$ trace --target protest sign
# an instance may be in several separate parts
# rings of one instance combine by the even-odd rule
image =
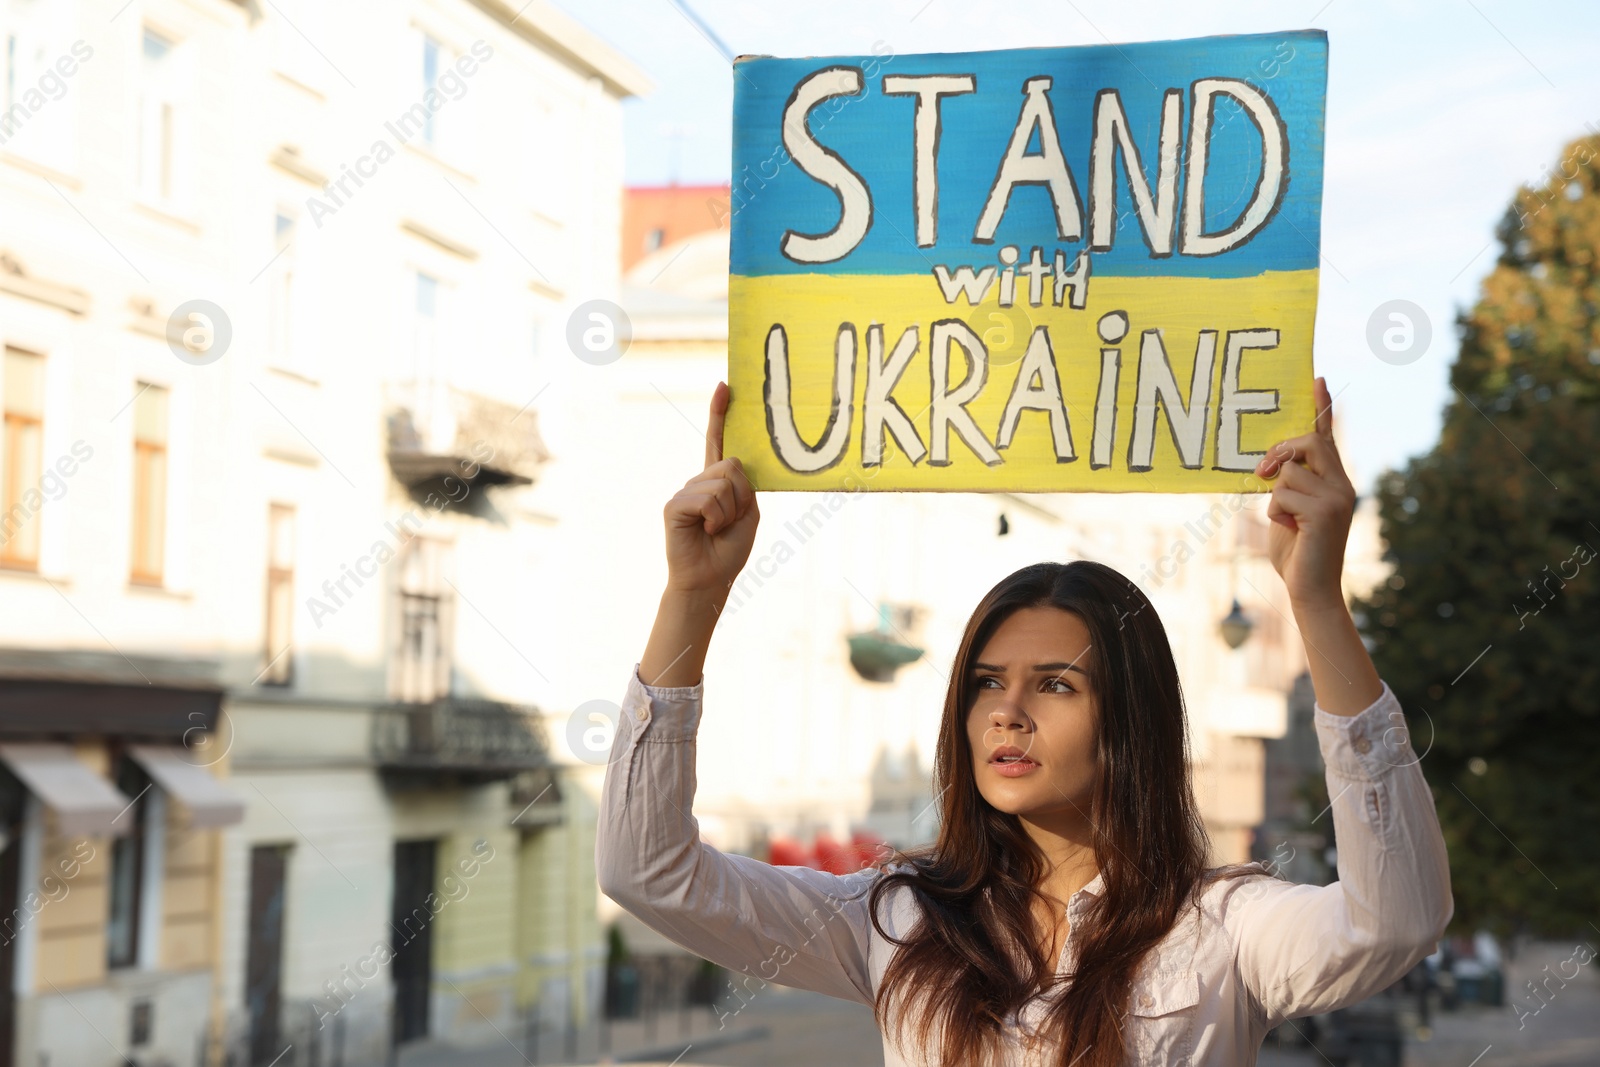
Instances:
[[[1312,333],[1317,296],[1327,42],[1321,30],[1140,44],[939,54],[806,58],[741,57],[735,65],[727,452],[740,456],[758,489],[1211,492],[1267,488],[1248,474],[1273,441],[1312,429]]]

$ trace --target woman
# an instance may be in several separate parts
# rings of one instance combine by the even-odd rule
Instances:
[[[1308,658],[1338,849],[1338,881],[1326,887],[1289,884],[1256,865],[1211,869],[1189,779],[1184,708],[1172,654],[1154,609],[1134,584],[1099,563],[1037,564],[1007,577],[978,604],[956,653],[937,748],[935,777],[942,819],[936,844],[845,877],[724,854],[700,841],[692,807],[704,656],[721,608],[753,545],[759,508],[737,458],[720,456],[727,385],[712,396],[705,469],[666,504],[668,582],[648,644],[628,687],[603,791],[597,862],[602,891],[684,948],[736,971],[741,997],[772,981],[873,1005],[893,1065],[1252,1065],[1267,1031],[1288,1018],[1333,1010],[1386,988],[1433,950],[1453,911],[1444,841],[1396,699],[1376,672],[1343,601],[1340,572],[1355,496],[1333,444],[1329,392],[1318,378],[1316,431],[1276,444],[1255,472],[1276,481],[1269,504],[1271,560],[1285,583]]]

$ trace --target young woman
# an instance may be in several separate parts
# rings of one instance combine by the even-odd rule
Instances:
[[[1342,598],[1340,575],[1355,496],[1333,443],[1328,389],[1316,379],[1316,431],[1275,445],[1256,473],[1276,480],[1269,505],[1271,558],[1286,586],[1308,657],[1338,852],[1338,881],[1325,887],[1290,884],[1256,865],[1208,869],[1206,840],[1191,788],[1184,703],[1167,636],[1143,592],[1111,568],[1085,561],[1031,565],[1001,581],[975,609],[955,656],[937,744],[935,780],[941,819],[937,843],[846,877],[725,854],[700,841],[692,809],[704,658],[721,607],[752,548],[759,508],[737,458],[720,455],[727,385],[712,396],[705,468],[665,506],[669,579],[649,641],[627,689],[603,794],[596,861],[602,890],[665,937],[736,972],[737,986],[752,992],[771,981],[873,1005],[888,1065],[1104,1067],[1126,1063],[1226,1067],[1254,1064],[1265,1033],[1285,1020],[1350,1004],[1391,985],[1434,948],[1453,912],[1444,839],[1396,698],[1376,673]]]

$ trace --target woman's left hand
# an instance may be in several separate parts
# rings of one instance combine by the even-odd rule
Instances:
[[[1342,576],[1345,547],[1357,496],[1339,457],[1332,433],[1331,401],[1324,378],[1315,379],[1313,396],[1317,411],[1314,432],[1276,443],[1257,467],[1254,473],[1266,479],[1277,478],[1266,514],[1273,525],[1269,537],[1269,554],[1296,608],[1343,607]]]

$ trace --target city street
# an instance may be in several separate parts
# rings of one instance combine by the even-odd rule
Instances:
[[[1516,960],[1507,962],[1506,1006],[1501,1008],[1467,1008],[1454,1013],[1436,1015],[1430,1040],[1413,1044],[1408,1051],[1407,1067],[1441,1067],[1472,1064],[1479,1067],[1589,1067],[1600,1062],[1600,982],[1595,961],[1579,966],[1574,960],[1575,942],[1541,942],[1524,948]],[[1528,981],[1548,982],[1544,1005],[1528,990]],[[1575,968],[1578,974],[1563,983],[1561,976],[1572,975]],[[1600,938],[1589,938],[1589,945],[1600,945]]]
[[[683,1020],[675,1013],[664,1014],[652,1025],[630,1020],[612,1021],[604,1044],[615,1063],[646,1064],[676,1062],[677,1067],[807,1067],[824,1062],[832,1067],[878,1067],[882,1064],[881,1041],[869,1009],[821,995],[770,985],[735,1015],[727,1015],[719,1029],[714,1016],[700,1008]],[[523,1034],[492,1047],[466,1052],[431,1043],[409,1046],[399,1055],[399,1067],[524,1067],[528,1064],[605,1064],[600,1035],[591,1028],[567,1040],[567,1034],[549,1034],[539,1041],[535,1056],[524,1056]]]
[[[1431,1020],[1431,1030],[1407,1043],[1404,1067],[1591,1067],[1600,1061],[1600,984],[1594,963],[1561,965],[1573,957],[1574,943],[1539,942],[1525,947],[1514,961],[1506,961],[1506,1006],[1495,1008],[1467,1005],[1453,1012],[1436,1012]],[[1292,1050],[1267,1048],[1258,1062],[1263,1067],[1285,1067],[1328,1063],[1327,1059],[1312,1049]],[[1577,966],[1577,975],[1564,983],[1550,976],[1546,1003],[1541,1007],[1524,983],[1552,975],[1571,975]],[[1519,1003],[1523,1025],[1519,1027]]]
[[[883,1062],[880,1039],[868,1008],[815,994],[771,986],[718,1029],[704,1011],[693,1015],[689,1035],[677,1040],[679,1019],[664,1015],[648,1033],[638,1022],[614,1023],[610,1043],[616,1063],[673,1062],[682,1067],[879,1067]],[[1578,966],[1578,974],[1564,984],[1551,977],[1547,1003],[1534,1014],[1526,1014],[1539,1004],[1523,984],[1533,978],[1572,973],[1573,944],[1542,942],[1525,947],[1516,960],[1507,962],[1507,1005],[1500,1008],[1465,1006],[1454,1012],[1436,1012],[1428,1036],[1407,1042],[1403,1067],[1591,1067],[1600,1061],[1600,981],[1594,963]],[[414,1047],[400,1057],[401,1067],[514,1067],[528,1062],[511,1043],[468,1055],[438,1047]],[[1331,1062],[1315,1049],[1284,1049],[1268,1046],[1261,1051],[1258,1067],[1308,1067]],[[538,1064],[573,1063],[555,1040],[541,1043]],[[596,1034],[580,1037],[578,1062],[595,1064]],[[1518,1027],[1517,1003],[1524,1004],[1524,1026]]]

